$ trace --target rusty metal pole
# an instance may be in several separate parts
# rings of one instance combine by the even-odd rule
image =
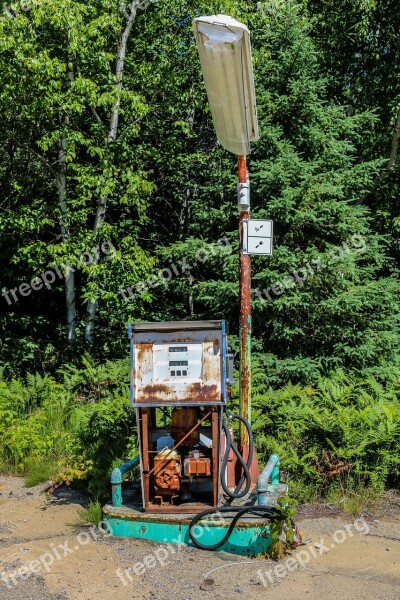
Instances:
[[[246,255],[242,253],[243,235],[243,221],[250,218],[250,212],[241,212],[239,221],[240,257],[240,349],[240,415],[251,423],[251,259],[250,255]],[[238,183],[245,183],[248,179],[246,160],[246,156],[238,156]],[[241,423],[240,432],[240,446],[242,451],[249,446],[248,434],[246,429]]]

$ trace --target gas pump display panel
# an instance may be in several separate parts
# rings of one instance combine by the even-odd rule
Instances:
[[[225,321],[203,321],[201,322],[173,322],[132,324],[129,333],[131,340],[131,391],[132,405],[136,407],[173,405],[179,406],[196,405],[212,405],[225,404],[227,395],[226,386],[227,375],[226,370],[227,350]]]

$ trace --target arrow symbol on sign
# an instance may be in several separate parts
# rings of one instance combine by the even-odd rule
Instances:
[[[263,245],[263,241],[260,241],[258,245],[255,247],[257,248],[262,245]]]

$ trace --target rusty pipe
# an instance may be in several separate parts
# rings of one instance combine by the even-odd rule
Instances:
[[[240,251],[240,347],[240,415],[250,423],[251,421],[251,259],[250,255],[243,254],[243,221],[250,219],[250,211],[240,212],[239,227]],[[246,183],[248,179],[247,165],[245,156],[238,156],[238,183]],[[239,443],[241,448],[248,446],[249,442],[247,429],[241,423],[240,430]]]

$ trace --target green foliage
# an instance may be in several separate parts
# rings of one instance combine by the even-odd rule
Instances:
[[[313,501],[323,496],[336,501],[348,511],[358,512],[366,495],[364,489],[369,488],[369,503],[387,487],[398,484],[400,477],[400,460],[398,454],[400,436],[399,377],[383,383],[372,377],[366,379],[350,377],[339,371],[317,381],[315,385],[288,384],[278,389],[271,388],[269,374],[264,371],[262,364],[255,359],[253,369],[253,429],[261,465],[272,452],[278,453],[288,477],[291,495],[299,501]],[[129,404],[125,363],[99,365],[88,355],[83,359],[81,367],[64,368],[61,373],[63,380],[69,372],[72,376],[61,384],[50,377],[28,375],[25,381],[15,380],[0,385],[0,464],[2,469],[26,474],[28,486],[50,479],[68,483],[80,480],[86,482],[93,496],[102,500],[106,497],[112,467],[136,453],[137,444],[134,413]],[[231,408],[235,405],[236,388]]]
[[[278,507],[285,519],[276,522],[271,525],[271,545],[268,551],[268,557],[274,559],[281,560],[293,547],[293,543],[295,531],[293,530],[295,510],[293,507],[296,501],[293,497],[289,497],[287,494],[278,498]]]
[[[57,473],[58,463],[51,457],[45,457],[41,458],[33,457],[26,461],[25,484],[28,487],[33,487],[41,483],[54,479]]]
[[[26,379],[0,383],[0,465],[2,470],[26,475],[27,485],[32,486],[51,477],[56,481],[69,483],[79,480],[85,480],[96,498],[106,493],[113,462],[126,460],[134,450],[136,442],[134,414],[129,404],[126,360],[100,366],[87,354],[82,360],[81,369],[73,366],[65,367],[60,374],[65,383],[60,383],[48,376],[27,375]]]
[[[327,501],[337,506],[347,513],[353,515],[365,514],[367,512],[371,513],[375,509],[380,498],[383,490],[370,487],[366,487],[361,483],[358,484],[351,481],[344,480],[339,482],[330,489],[326,497]]]
[[[217,146],[190,21],[200,13],[227,12],[246,22],[251,29],[260,136],[249,159],[253,216],[274,218],[275,250],[271,259],[253,259],[253,327],[255,348],[261,353],[273,386],[291,382],[309,383],[339,367],[356,376],[384,377],[399,366],[398,231],[397,155],[387,172],[387,159],[399,95],[396,38],[397,20],[390,0],[385,1],[387,10],[370,1],[347,2],[341,7],[319,1],[250,3],[238,1],[191,3],[175,0],[167,5],[159,4],[138,11],[128,41],[122,85],[115,84],[116,46],[127,19],[117,2],[36,0],[30,11],[16,10],[15,16],[1,15],[0,67],[5,84],[1,89],[0,180],[6,209],[0,217],[2,284],[9,290],[63,261],[77,268],[80,254],[109,239],[115,251],[75,273],[78,344],[66,349],[63,280],[10,306],[2,299],[6,314],[0,321],[4,330],[0,358],[8,377],[30,370],[53,372],[83,355],[83,316],[88,302],[97,301],[96,340],[92,353],[103,362],[126,356],[125,328],[128,320],[226,318],[235,336],[238,322],[237,215],[235,206],[236,166],[232,156]],[[65,144],[68,235],[60,238],[59,163],[60,144]],[[171,263],[179,268],[164,285],[141,285],[158,271],[172,269]],[[118,137],[108,143],[110,114],[118,106]],[[101,226],[95,233],[92,225],[100,198],[107,204]],[[390,107],[378,90],[389,90]],[[216,242],[225,234],[230,248]],[[211,250],[203,261],[197,260],[198,253]],[[387,47],[376,32],[386,31]],[[65,377],[80,377],[71,371]]]
[[[339,480],[353,490],[368,484],[374,492],[399,481],[399,235],[400,227],[398,137],[400,91],[399,14],[395,0],[343,0],[342,4],[317,0],[249,2],[239,0],[155,3],[137,13],[128,37],[123,77],[116,76],[118,43],[128,22],[121,3],[109,0],[34,0],[27,11],[18,1],[0,15],[0,118],[0,286],[12,291],[47,270],[69,263],[74,270],[77,342],[68,341],[64,277],[11,303],[2,295],[0,321],[0,468],[41,480],[57,462],[58,481],[85,480],[96,497],[103,494],[111,465],[135,451],[134,415],[129,406],[126,323],[133,320],[225,318],[229,323],[232,347],[237,351],[239,299],[237,259],[236,162],[216,141],[190,20],[199,14],[228,13],[248,24],[251,30],[259,121],[261,136],[249,158],[253,217],[274,218],[274,255],[253,260],[253,422],[261,454],[278,451],[299,495],[306,499],[334,493]],[[84,340],[86,308],[96,302],[95,343],[89,349]],[[110,239],[115,250],[83,266],[80,256]],[[154,274],[171,270],[170,281],[154,285]],[[114,136],[111,130],[112,114],[118,119]]]
[[[101,522],[103,517],[102,508],[100,502],[96,500],[89,503],[88,507],[78,510],[78,516],[80,520],[79,524],[84,525],[92,524],[97,527]]]
[[[123,458],[136,439],[133,432],[134,422],[134,412],[130,407],[128,397],[116,396],[112,401],[100,403],[88,408],[83,417],[81,425],[77,432],[77,442],[87,460],[92,464],[92,476],[89,482],[89,489],[95,497],[103,497],[106,491],[112,468],[116,460]]]
[[[123,359],[112,362],[108,361],[104,364],[98,363],[90,354],[86,353],[82,358],[82,367],[80,368],[74,365],[65,365],[59,372],[62,377],[64,388],[73,393],[79,393],[86,403],[95,403],[101,400],[110,399],[116,394],[128,396],[129,387],[129,363],[128,359]]]
[[[398,484],[400,472],[400,462],[398,451],[400,440],[400,407],[397,399],[399,391],[398,380],[393,384],[382,384],[373,378],[359,379],[351,378],[342,372],[332,373],[329,378],[320,378],[316,386],[305,386],[289,384],[277,390],[268,387],[267,380],[259,371],[255,378],[258,382],[253,398],[253,418],[259,451],[264,460],[272,452],[279,454],[282,464],[298,487],[311,484],[318,496],[326,493],[328,489],[340,483],[346,476],[346,486],[350,489],[354,482],[380,492],[385,486]],[[310,494],[307,487],[302,493],[306,496]]]
[[[8,383],[4,381],[0,382],[0,445],[1,463],[16,472],[24,472],[27,466],[26,460],[31,457],[59,456],[70,440],[69,409],[71,402],[71,397],[63,387],[49,376],[33,375],[28,374],[25,381],[12,380]]]

